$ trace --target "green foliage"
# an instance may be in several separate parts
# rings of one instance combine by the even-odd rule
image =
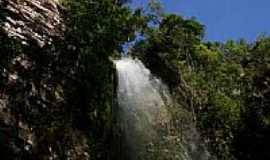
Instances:
[[[166,15],[162,20],[158,27],[149,29],[145,34],[146,39],[137,43],[131,52],[135,56],[139,57],[151,70],[155,74],[163,79],[168,85],[172,93],[179,102],[192,112],[197,125],[203,137],[205,142],[213,155],[212,159],[269,159],[269,155],[265,148],[268,142],[269,127],[269,110],[267,109],[269,96],[269,63],[270,39],[264,36],[260,37],[256,42],[249,44],[243,39],[236,41],[229,40],[225,43],[213,42],[201,42],[204,27],[193,19],[185,19],[176,15]]]

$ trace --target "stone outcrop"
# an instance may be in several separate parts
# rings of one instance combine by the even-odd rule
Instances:
[[[12,37],[20,40],[24,44],[35,43],[39,46],[42,47],[47,44],[51,44],[53,40],[53,37],[61,37],[65,28],[63,24],[63,20],[61,16],[61,12],[62,8],[59,4],[58,0],[0,0],[0,19],[1,17],[0,24],[1,30],[6,33],[10,37]]]

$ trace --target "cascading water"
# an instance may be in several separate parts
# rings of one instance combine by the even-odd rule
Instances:
[[[209,157],[203,146],[199,143],[199,137],[189,117],[189,113],[183,109],[179,108],[174,111],[175,106],[171,99],[166,86],[158,79],[152,76],[150,72],[139,60],[128,58],[123,58],[123,59],[115,61],[118,78],[118,108],[116,112],[117,125],[119,129],[121,143],[119,159],[126,160],[205,160]],[[179,116],[180,118],[176,120],[175,116]]]

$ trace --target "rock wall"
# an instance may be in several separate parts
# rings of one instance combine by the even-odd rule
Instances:
[[[26,106],[34,109],[34,105],[27,104],[29,101],[29,95],[35,95],[37,91],[31,79],[33,79],[34,69],[37,66],[33,66],[40,57],[38,55],[36,59],[29,57],[29,53],[40,54],[38,53],[46,50],[45,46],[50,45],[56,37],[59,38],[63,37],[65,29],[62,16],[63,9],[57,0],[0,0],[0,154],[3,159],[39,159],[32,156],[37,144],[38,144],[34,134],[38,129],[34,130],[25,117],[22,117],[21,111],[17,111],[28,108]],[[27,94],[27,87],[31,82],[33,85],[31,94]],[[48,157],[52,155],[51,153],[47,153]],[[24,45],[24,49],[20,47]],[[29,110],[26,112],[30,114]],[[23,97],[18,99],[17,97]]]
[[[0,0],[1,30],[5,33],[10,37],[13,37],[20,40],[24,44],[29,44],[30,42],[35,43],[39,46],[42,47],[48,44],[52,43],[53,37],[57,36],[61,36],[65,28],[63,24],[63,19],[61,16],[61,12],[62,8],[59,4],[58,0]]]

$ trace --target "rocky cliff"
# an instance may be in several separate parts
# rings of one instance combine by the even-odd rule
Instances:
[[[111,41],[109,36],[100,46],[96,43],[112,29],[111,24],[115,22],[112,26],[118,26],[120,21],[111,19],[119,16],[112,16],[107,7],[118,7],[114,4],[108,4],[103,1],[96,0],[97,8],[92,5],[87,6],[87,14],[81,16],[76,13],[80,13],[81,7],[87,5],[89,1],[70,0],[70,4],[65,4],[66,10],[56,0],[0,0],[0,151],[1,159],[10,160],[45,160],[49,159],[58,160],[86,160],[90,159],[101,160],[109,159],[111,152],[110,139],[112,127],[111,109],[113,101],[113,85],[111,77],[114,72],[112,63],[104,52],[112,52],[120,42],[114,42],[114,37]],[[77,22],[77,16],[85,20],[74,26],[72,22]],[[81,32],[73,32],[70,28],[77,28],[82,25]],[[63,16],[69,16],[69,21],[65,20]],[[83,38],[84,33],[92,33]],[[108,45],[109,50],[105,48],[99,48]],[[100,18],[104,16],[105,22]],[[82,40],[86,40],[82,45]]]
[[[1,30],[6,33],[10,37],[12,37],[21,40],[22,43],[26,44],[33,43],[33,42],[42,47],[47,44],[52,43],[53,37],[58,36],[62,36],[64,29],[63,20],[61,16],[61,12],[62,8],[59,4],[58,0],[0,0],[1,20]]]
[[[0,0],[0,86],[0,154],[3,159],[32,159],[42,159],[37,157],[40,153],[40,151],[53,152],[49,144],[43,143],[46,148],[39,147],[41,143],[39,134],[41,127],[33,127],[34,121],[39,121],[37,114],[39,104],[34,105],[34,101],[40,101],[35,99],[40,99],[40,92],[46,92],[39,87],[40,81],[36,78],[47,73],[44,71],[36,72],[40,62],[42,59],[40,55],[48,52],[46,46],[52,44],[55,38],[63,37],[64,29],[62,14],[62,8],[57,0]],[[47,157],[53,157],[53,153],[44,153]],[[41,81],[46,81],[44,77]],[[48,81],[44,83],[50,83]]]

